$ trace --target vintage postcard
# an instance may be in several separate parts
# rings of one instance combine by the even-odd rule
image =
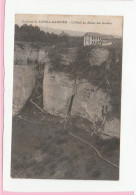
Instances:
[[[14,44],[13,98],[12,117],[12,145],[11,168],[11,178],[48,179],[97,180],[119,180],[120,132],[121,89],[123,26],[123,17],[119,16],[63,15],[15,14]]]

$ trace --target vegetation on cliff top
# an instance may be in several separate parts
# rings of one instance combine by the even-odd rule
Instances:
[[[47,46],[53,45],[57,45],[58,47],[81,46],[83,43],[83,38],[81,37],[74,37],[70,36],[66,33],[63,31],[58,35],[54,33],[45,32],[42,30],[37,26],[34,26],[25,24],[21,26],[15,25],[15,41],[29,42],[38,43],[38,42],[42,44],[44,43]]]

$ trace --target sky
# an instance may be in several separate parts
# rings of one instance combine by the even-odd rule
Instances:
[[[43,28],[52,28],[60,30],[66,30],[82,32],[97,32],[103,34],[107,34],[119,36],[122,36],[123,32],[123,17],[121,16],[100,16],[80,15],[53,15],[33,14],[16,14],[15,17],[15,23],[19,25],[20,26],[24,24],[39,26]]]

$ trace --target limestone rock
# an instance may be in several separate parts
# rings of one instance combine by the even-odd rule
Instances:
[[[48,56],[48,51],[47,53],[44,49],[40,49],[39,51],[38,58],[38,63],[41,64],[47,63],[49,61]]]
[[[95,48],[91,50],[89,56],[89,61],[90,65],[94,65],[99,66],[104,62],[108,60],[109,55],[109,51],[107,49],[101,48]]]
[[[22,48],[15,44],[14,53],[14,64],[17,65],[27,65],[27,57],[28,57],[25,49]]]
[[[86,81],[81,81],[77,86],[77,90],[73,103],[72,110],[71,114],[74,115],[83,117],[94,123],[95,122],[99,119],[105,114],[111,110],[110,99],[107,95],[106,93],[99,89],[97,89],[97,87]]]
[[[60,54],[61,62],[63,65],[71,65],[69,64],[74,63],[77,57],[78,52],[78,48],[76,47],[72,47],[74,48],[67,48],[65,52],[63,52]]]
[[[32,49],[32,47],[30,51],[29,49],[27,56],[28,54],[28,60],[32,63],[37,63],[38,62],[38,58],[39,52],[37,49]]]
[[[109,96],[100,89],[99,89],[95,86],[84,79],[75,81],[70,79],[69,75],[63,72],[60,72],[50,71],[49,67],[51,67],[51,65],[50,64],[45,66],[44,74],[43,87],[43,101],[44,109],[49,113],[53,115],[64,117],[66,116],[70,107],[70,111],[69,113],[73,117],[80,117],[86,119],[91,122],[92,128],[94,131],[101,132],[101,131],[105,134],[107,134],[107,138],[112,137],[119,137],[119,120],[117,119],[112,119],[111,121],[107,121],[106,117],[108,114],[108,112],[112,111],[112,107],[110,103],[111,100]],[[71,108],[70,106],[71,103]]]
[[[43,104],[44,108],[48,113],[59,116],[63,116],[63,117],[67,115],[70,100],[73,93],[74,80],[71,80],[67,74],[62,72],[50,72],[49,68],[46,64],[44,72],[43,89]]]
[[[40,64],[44,64],[49,62],[48,53],[44,48],[38,49],[31,47],[33,46],[19,44],[15,44],[14,53],[14,64],[17,65],[27,65],[31,64],[35,65],[36,63]]]
[[[120,123],[119,119],[115,118],[105,123],[104,129],[103,133],[106,134],[111,137],[115,137],[119,138],[120,136]]]
[[[13,116],[17,114],[24,105],[28,99],[31,95],[35,84],[35,74],[33,70],[30,66],[19,65],[15,65],[14,68],[14,72],[13,89],[13,110],[12,112]]]

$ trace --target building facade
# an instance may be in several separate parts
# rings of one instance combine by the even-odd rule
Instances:
[[[84,36],[84,46],[93,45],[101,45],[102,43],[102,37],[97,33],[86,33]]]
[[[100,35],[99,33],[95,33],[89,32],[85,34],[84,37],[84,46],[95,45],[99,45],[101,46],[104,45],[102,46],[111,45],[113,44],[113,37],[109,35]]]

